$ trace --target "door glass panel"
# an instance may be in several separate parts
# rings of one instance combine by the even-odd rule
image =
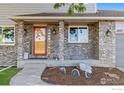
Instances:
[[[35,40],[34,43],[35,45],[34,50],[34,54],[36,54],[41,55],[39,54],[43,55],[41,54],[46,54],[46,28],[38,27],[39,28],[35,28],[35,31],[34,36],[35,34],[34,39]]]

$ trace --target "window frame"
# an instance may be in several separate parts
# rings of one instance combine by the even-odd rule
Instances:
[[[88,26],[82,25],[84,26],[80,25],[78,26],[69,26],[68,29],[68,43],[88,43],[89,41],[89,30]],[[88,38],[87,42],[79,42],[79,40],[77,41],[70,41],[70,28],[73,28],[74,27],[79,29],[81,27],[86,27],[88,32],[87,31],[88,37]]]
[[[3,43],[5,44],[0,44],[0,46],[15,46],[15,25],[0,25],[0,26],[2,29],[2,35],[3,33],[3,27],[13,27],[14,29],[14,43],[10,44],[7,44]]]
[[[124,27],[123,29],[124,25],[124,22],[118,21],[116,22],[115,23],[115,33],[118,34],[124,34]],[[123,30],[119,32],[118,30]]]

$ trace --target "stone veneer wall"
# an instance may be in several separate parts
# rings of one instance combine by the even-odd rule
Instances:
[[[16,48],[17,42],[16,44],[17,38],[16,40],[17,36],[17,24],[15,27],[15,45],[11,46],[12,45],[8,46],[10,45],[1,45],[0,48],[0,66],[8,66],[12,65],[16,66],[17,62],[17,53]]]
[[[114,50],[115,46],[115,23],[112,21],[100,21],[99,23],[87,24],[89,28],[89,43],[87,44],[69,44],[68,41],[68,24],[65,25],[65,29],[64,34],[65,38],[64,39],[65,43],[64,48],[64,58],[67,59],[88,59],[86,58],[100,59],[101,62],[115,62],[115,54]],[[54,59],[59,57],[59,25],[57,24],[49,24],[48,27],[48,52],[48,58],[50,59]],[[24,42],[25,40],[24,46],[24,50],[30,54],[31,54],[32,48],[32,25],[26,25],[27,33],[28,34],[24,35]],[[105,32],[110,26],[112,31],[112,36],[110,37],[105,37]],[[53,27],[56,31],[56,34],[52,34],[51,29],[53,29]]]
[[[48,42],[50,42],[49,47],[50,47],[49,52],[50,50],[49,57],[51,59],[55,59],[59,57],[58,54],[59,56],[59,29],[58,24],[53,24],[55,25],[48,25],[49,32],[51,32],[50,35],[49,39],[50,38],[49,40],[48,38]],[[56,32],[56,34],[53,34],[52,32],[53,28]]]
[[[17,58],[21,59],[18,57],[17,56],[17,50],[19,51],[21,52],[21,50],[18,50],[19,49],[21,48],[16,49],[18,48],[17,47],[18,43],[17,41],[19,40],[19,43],[21,39],[19,38],[20,39],[17,38],[19,34],[18,35],[19,30],[18,32],[19,28],[19,24],[15,25],[15,45],[13,46],[4,45],[6,46],[0,46],[0,66],[4,66],[15,65],[16,67],[17,62]],[[23,40],[23,46],[24,50],[23,51],[28,53],[31,54],[32,54],[32,25],[24,25],[24,27],[26,30],[23,34],[23,38],[22,36]],[[22,56],[23,58],[24,54],[23,56],[24,52],[21,56],[20,54],[20,58]]]
[[[111,63],[111,62],[115,63],[115,22],[113,21],[99,21],[99,23],[87,24],[89,28],[89,43],[87,44],[69,44],[68,41],[68,24],[65,25],[64,37],[65,35],[64,41],[65,45],[64,46],[64,56],[65,60],[68,59],[85,59],[89,58],[98,59],[100,60],[100,62],[106,63]],[[16,25],[15,28],[15,37],[16,43],[15,41],[15,46],[0,46],[0,65],[5,66],[12,65],[16,65],[17,61],[17,47],[16,47],[18,43],[17,42],[18,33],[17,35],[18,27],[18,25]],[[50,25],[52,24],[48,25],[48,58],[50,59],[54,59],[57,57],[59,57],[59,25],[57,24]],[[27,53],[32,54],[32,34],[33,28],[32,30],[33,25],[28,25],[28,24],[24,27],[26,30],[23,37],[24,43],[23,48],[24,46],[24,52],[29,52]],[[106,33],[107,29],[111,29],[112,33],[112,35],[108,37],[105,36],[105,31]],[[56,32],[55,36],[54,33],[53,35],[50,29],[52,29],[55,28]]]
[[[24,33],[24,37],[23,35],[24,39],[24,52],[28,53],[30,56],[32,53],[32,45],[33,41],[32,43],[33,39],[33,25],[29,24],[26,24],[28,25],[24,25],[26,26],[24,27],[26,31]]]
[[[16,66],[17,59],[16,52],[16,47],[14,46],[0,46],[0,66],[8,66],[12,65]]]
[[[47,55],[48,59],[56,59],[54,58],[58,57],[59,53],[59,33],[58,29],[59,31],[58,24],[48,24],[47,27]],[[29,24],[25,24],[25,27],[24,27],[26,30],[26,32],[25,32],[23,37],[24,41],[24,52],[30,53],[29,54],[29,58],[40,58],[40,56],[38,57],[32,55],[32,51],[33,37],[33,25]],[[55,29],[56,31],[56,35],[52,34],[52,29]]]
[[[64,39],[65,44],[64,47],[64,56],[65,60],[68,59],[68,60],[71,59],[77,60],[91,58],[98,59],[99,54],[97,53],[99,52],[98,45],[98,30],[96,29],[98,26],[98,24],[96,23],[94,24],[88,24],[89,30],[89,43],[87,44],[69,44],[68,41],[68,24],[65,25],[65,29],[64,34],[65,38]],[[47,54],[48,52],[48,59],[54,59],[59,57],[59,25],[57,24],[52,24],[48,25],[48,40],[47,38],[48,46],[47,44],[48,49]],[[17,35],[18,27],[20,26],[16,25],[15,27],[16,31],[15,39],[16,41],[15,46],[0,46],[0,65],[16,65],[17,61],[17,44],[18,44],[17,40],[18,34]],[[24,27],[26,31],[24,31],[23,36],[23,44],[24,52],[28,52],[30,56],[32,53],[32,37],[33,25],[29,24],[25,24]],[[56,34],[52,34],[51,29],[53,29],[53,27],[56,31]],[[23,54],[22,56],[24,56]]]
[[[92,58],[90,59],[98,59],[99,57],[98,50],[99,52],[98,39],[98,31],[96,27],[99,25],[95,23],[96,24],[88,24],[89,32],[89,43],[85,44],[71,43],[73,44],[69,43],[68,42],[68,24],[65,25],[64,38],[65,36],[64,41],[64,59],[67,60],[73,59],[74,60],[88,59]],[[59,33],[58,29],[59,31],[58,25],[52,25],[48,27],[50,28],[54,28],[56,30],[56,34],[55,35],[51,33],[50,48],[51,49],[50,52],[50,57],[51,59],[55,59],[57,57],[58,59],[59,55]],[[86,23],[85,25],[87,25]]]
[[[47,55],[48,59],[52,59],[56,57],[57,55],[58,57],[59,45],[59,41],[58,43],[59,38],[58,33],[58,23],[57,25],[49,24],[47,26]],[[30,53],[29,54],[29,58],[42,58],[39,56],[37,57],[32,55],[32,51],[33,39],[33,25],[31,24],[25,24],[25,27],[24,28],[26,29],[26,33],[25,31],[23,38],[24,38],[24,52]],[[57,34],[55,35],[51,33],[51,29],[53,29],[54,27],[57,32]]]
[[[67,60],[71,59],[78,60],[91,58],[92,59],[99,59],[99,47],[98,40],[99,38],[98,33],[99,35],[98,27],[98,23],[95,23],[91,24],[84,24],[88,26],[89,30],[89,43],[85,44],[69,44],[68,41],[68,24],[65,24],[65,28],[64,35],[65,36],[64,41],[65,45],[64,46],[64,55],[65,61],[67,58]],[[47,40],[48,44],[47,45],[48,50],[47,51],[48,55],[48,59],[54,59],[59,58],[59,25],[57,24],[48,24],[47,27],[48,27],[47,32],[48,33],[47,38],[48,36]],[[24,36],[24,52],[28,52],[31,56],[32,52],[32,37],[33,25],[25,25],[26,33],[25,31],[23,38]],[[55,29],[56,33],[57,34],[52,34],[52,30]]]
[[[51,59],[56,57],[57,55],[58,57],[58,53],[59,49],[57,48],[59,48],[58,41],[59,40],[58,33],[58,24],[56,28],[56,25],[47,25],[47,43],[48,41],[47,46],[47,53],[48,59]],[[25,52],[29,54],[29,58],[42,58],[39,56],[37,57],[32,55],[32,51],[33,39],[33,25],[31,24],[25,24],[24,27],[26,30],[24,33],[23,39],[24,41],[23,45],[24,49],[24,54]],[[55,28],[57,32],[57,34],[55,35],[51,34],[51,28]]]
[[[68,43],[68,29],[65,30],[65,52],[64,50],[65,54],[65,59],[69,59],[68,60],[70,59],[75,60],[90,59],[94,59],[94,58],[98,59],[98,51],[94,51],[97,50],[98,50],[98,49],[97,45],[94,45],[98,43],[94,43],[99,41],[95,38],[98,38],[98,33],[97,35],[98,31],[96,33],[96,29],[94,28],[96,28],[94,24],[83,24],[87,26],[88,26],[89,32],[88,31],[89,35],[89,39],[88,43],[78,43],[80,44],[76,43],[75,44],[73,43]]]
[[[115,55],[116,57],[115,50],[115,38],[116,40],[115,33],[115,22],[113,21],[99,21],[99,58],[100,62],[109,64],[110,63],[115,63]],[[110,37],[109,35],[108,38],[105,34],[108,29],[111,31]]]
[[[91,30],[92,37],[91,41],[92,43],[91,47],[92,51],[92,55],[93,59],[97,59],[98,61],[99,57],[99,26],[98,22],[93,24],[92,24],[90,28],[91,28],[92,32]]]

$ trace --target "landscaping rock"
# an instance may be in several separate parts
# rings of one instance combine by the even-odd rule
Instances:
[[[61,70],[64,74],[65,76],[66,74],[66,69],[67,68],[63,67],[58,68],[60,69],[60,72]]]
[[[79,66],[82,71],[85,71],[85,76],[86,78],[90,78],[92,73],[92,67],[83,63],[80,63]]]
[[[80,73],[78,69],[74,68],[71,73],[71,76],[74,78],[76,78],[80,76]]]

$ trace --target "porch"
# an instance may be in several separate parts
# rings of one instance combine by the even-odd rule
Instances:
[[[25,64],[30,63],[44,63],[48,65],[49,66],[56,66],[71,65],[75,65],[79,63],[86,63],[90,65],[97,66],[115,66],[115,37],[115,25],[114,21],[110,21],[94,19],[85,19],[82,17],[75,16],[75,17],[70,18],[67,16],[63,17],[60,19],[56,19],[56,17],[45,15],[40,14],[40,16],[44,16],[43,17],[39,17],[39,15],[35,15],[33,16],[29,15],[25,17],[23,15],[18,17],[18,16],[12,19],[17,22],[18,26],[17,27],[17,66],[20,67],[24,67]],[[45,56],[34,55],[32,51],[34,51],[33,44],[34,46],[33,39],[33,34],[34,30],[33,27],[36,26],[45,26],[47,27],[46,31],[47,37],[46,36],[47,45],[46,49],[47,53]],[[88,28],[88,42],[86,43],[69,43],[68,40],[68,31],[69,26],[87,26]],[[110,36],[106,35],[109,30],[111,32]],[[27,52],[28,56],[25,60],[25,55]]]

